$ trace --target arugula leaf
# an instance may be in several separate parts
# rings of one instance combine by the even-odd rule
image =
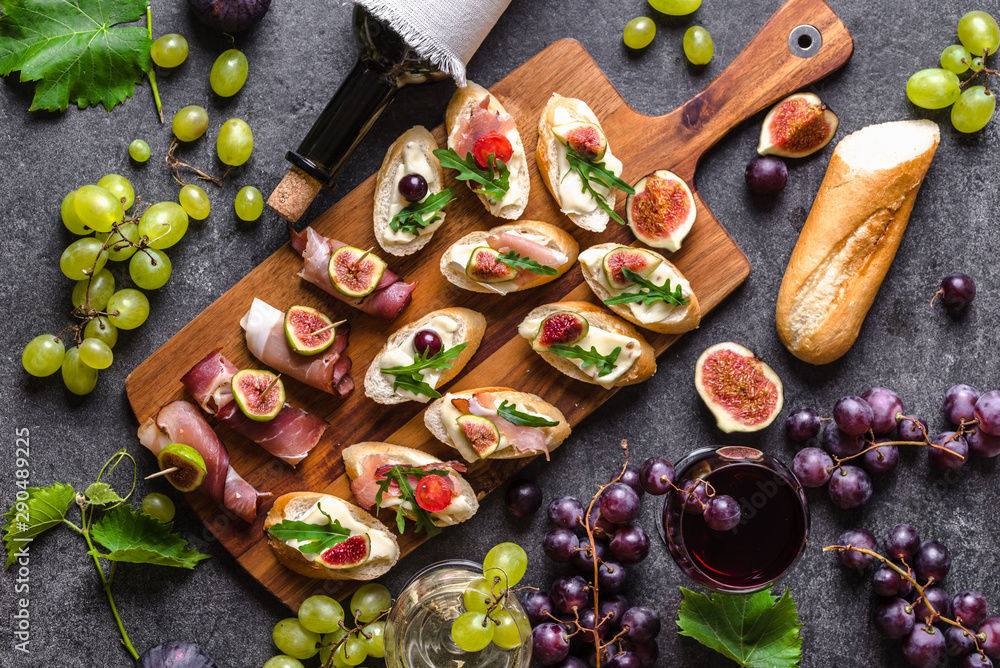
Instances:
[[[663,285],[659,286],[627,267],[623,267],[622,271],[624,278],[642,287],[638,292],[623,292],[618,295],[605,300],[604,303],[610,305],[636,302],[640,302],[648,306],[660,300],[676,306],[686,305],[690,302],[690,298],[684,298],[680,283],[672,292],[669,276]]]
[[[96,542],[111,552],[103,553],[95,549],[87,553],[107,560],[135,563],[143,563],[191,569],[199,562],[210,557],[190,548],[182,538],[171,532],[171,526],[133,509],[127,505],[119,505],[103,514],[91,527],[91,535]]]
[[[439,211],[451,201],[455,192],[453,188],[449,188],[428,196],[422,201],[413,203],[404,208],[390,220],[389,225],[393,232],[403,231],[418,236],[423,229],[441,218],[436,215],[425,220],[426,215]]]
[[[339,521],[331,518],[320,506],[319,510],[330,522],[326,525],[314,524],[296,520],[285,520],[269,528],[268,532],[281,540],[297,540],[300,544],[297,550],[309,554],[318,554],[344,541],[351,536],[350,530],[343,527]]]
[[[100,506],[123,502],[124,501],[112,488],[108,483],[99,481],[91,484],[86,490],[84,494],[89,505]]]
[[[683,601],[679,610],[677,622],[681,634],[692,638],[743,666],[750,668],[789,668],[799,665],[802,652],[801,626],[794,601],[787,588],[779,600],[766,590],[746,595],[728,595],[716,593],[711,596],[690,591],[682,587]]]
[[[466,159],[462,159],[453,148],[437,149],[432,153],[439,159],[443,166],[458,171],[457,180],[473,181],[482,185],[475,192],[486,195],[495,202],[500,202],[510,189],[509,178],[509,169],[504,162],[496,160],[495,154],[490,154],[488,161],[488,168],[484,169],[480,168],[474,159],[471,151],[467,153]]]
[[[422,395],[432,398],[439,398],[443,396],[423,380],[419,372],[425,369],[448,369],[454,365],[449,361],[456,358],[467,345],[467,341],[442,351],[429,358],[420,353],[417,354],[412,365],[391,367],[381,369],[381,373],[394,376],[393,390],[400,388],[408,390],[417,395]]]
[[[5,76],[19,69],[21,81],[38,81],[30,110],[64,111],[71,102],[82,108],[102,103],[107,112],[134,94],[135,85],[141,81],[145,72],[151,68],[150,52],[151,42],[146,28],[137,26],[115,27],[120,24],[138,21],[144,16],[150,0],[8,0],[3,3],[3,13],[0,17],[0,74]]]
[[[557,426],[560,422],[548,420],[544,417],[531,415],[517,410],[515,404],[509,403],[503,399],[497,409],[497,414],[508,421],[517,426],[532,427],[546,427]]]
[[[566,145],[567,154],[570,170],[579,174],[582,182],[582,192],[590,195],[598,205],[602,209],[614,220],[623,226],[627,223],[611,209],[604,196],[599,193],[592,187],[591,182],[610,189],[616,188],[630,195],[635,195],[635,190],[630,185],[622,180],[606,167],[606,163],[602,162],[595,163],[588,160]]]
[[[62,522],[76,495],[75,490],[69,485],[57,483],[48,487],[40,488],[34,487],[27,490],[28,498],[22,501],[16,501],[3,516],[7,521],[4,525],[4,544],[7,554],[5,568],[9,568],[16,560],[18,551],[38,535]]]
[[[430,475],[448,476],[448,472],[444,470],[426,470],[408,466],[394,465],[378,483],[378,491],[376,495],[376,513],[380,512],[384,495],[393,481],[397,482],[400,492],[400,496],[403,500],[408,502],[415,521],[415,532],[424,531],[429,538],[441,532],[440,528],[436,526],[427,511],[416,502],[415,491],[409,482],[409,477],[421,478]],[[405,529],[406,511],[402,503],[396,506],[396,522],[398,531],[401,535]]]
[[[518,269],[524,269],[538,275],[549,276],[558,275],[558,270],[554,267],[544,265],[527,257],[523,257],[513,250],[508,250],[507,252],[498,255],[496,259],[508,266]]]
[[[594,346],[588,351],[577,345],[553,344],[548,351],[562,357],[581,360],[581,369],[593,365],[599,370],[598,376],[602,377],[612,372],[615,368],[615,363],[621,351],[620,345],[606,356],[600,355]]]

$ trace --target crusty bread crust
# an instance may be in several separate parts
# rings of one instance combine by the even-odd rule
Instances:
[[[681,283],[684,293],[690,295],[689,304],[674,309],[665,320],[653,323],[643,323],[636,318],[627,304],[619,304],[605,305],[618,315],[642,328],[661,333],[683,333],[697,328],[700,323],[701,314],[699,302],[688,281],[676,267],[660,254],[645,247],[643,250],[660,258],[671,274],[672,286]],[[613,296],[585,267],[581,266],[584,279],[595,294],[602,302]],[[621,245],[613,243],[606,243],[593,246],[589,250],[596,249],[606,253]]]
[[[574,311],[581,314],[590,322],[607,331],[632,338],[639,342],[641,351],[627,374],[618,378],[612,387],[619,387],[645,381],[656,372],[656,363],[655,352],[652,347],[632,325],[588,302],[568,301],[548,304],[536,308],[527,315],[525,320],[542,319],[553,313],[560,311]],[[596,381],[586,374],[570,360],[548,352],[537,352],[544,360],[563,373],[577,380],[587,383],[597,385]]]
[[[351,518],[369,528],[371,532],[381,533],[396,546],[396,552],[392,559],[378,558],[373,557],[367,562],[355,568],[336,570],[324,567],[307,560],[296,550],[267,532],[270,527],[285,520],[287,509],[292,516],[302,507],[310,507],[323,497],[332,495],[314,492],[293,492],[278,497],[268,513],[263,526],[270,548],[280,563],[297,573],[315,579],[352,580],[371,580],[382,576],[394,566],[399,557],[399,549],[395,536],[387,530],[381,522],[361,508],[348,502],[343,501],[351,514]]]
[[[568,257],[567,262],[557,267],[558,274],[551,276],[537,276],[536,279],[514,290],[510,294],[542,285],[557,279],[569,270],[577,260],[579,249],[578,243],[568,232],[551,224],[540,221],[528,220],[522,220],[512,223],[504,224],[487,231],[477,231],[468,234],[457,241],[443,253],[440,263],[440,271],[454,285],[469,291],[491,294],[499,294],[482,284],[469,278],[466,274],[451,267],[452,253],[456,246],[475,243],[487,246],[486,239],[492,235],[498,235],[506,231],[524,231],[546,236],[553,241],[557,249]]]
[[[383,240],[383,235],[391,219],[389,213],[393,190],[397,187],[395,175],[402,160],[403,147],[410,141],[416,142],[420,147],[432,169],[432,178],[427,180],[428,194],[434,194],[443,190],[443,170],[440,162],[433,152],[438,146],[432,134],[424,126],[416,126],[403,133],[389,148],[377,175],[374,199],[374,229],[376,241],[384,251],[396,256],[404,256],[417,252],[429,242],[434,233],[423,233],[407,244],[386,244]]]
[[[392,334],[369,366],[365,376],[365,395],[381,404],[397,404],[412,400],[401,396],[394,391],[391,383],[384,378],[379,365],[382,356],[389,350],[396,347],[412,333],[426,326],[436,316],[447,316],[460,323],[456,333],[459,342],[469,343],[452,362],[452,366],[440,378],[437,387],[442,387],[459,374],[478,349],[485,331],[486,323],[485,317],[481,313],[461,307],[450,307],[432,312],[406,325]]]
[[[517,391],[510,388],[497,386],[493,387],[470,389],[452,392],[453,396],[466,398],[480,392],[487,392],[494,395],[500,401],[504,400],[521,405],[531,412],[546,416],[550,420],[560,422],[557,426],[540,428],[545,435],[545,442],[548,452],[554,451],[572,432],[567,420],[560,410],[537,395]],[[445,396],[434,401],[426,410],[424,414],[425,425],[438,440],[452,447],[457,447],[451,440],[443,421],[442,409]],[[487,459],[513,459],[536,456],[533,452],[519,453],[513,447],[504,449]]]
[[[933,158],[939,139],[939,130],[935,123],[925,120],[913,120],[868,127],[843,139],[834,150],[825,176],[790,259],[779,292],[776,310],[776,324],[782,343],[799,359],[814,364],[830,363],[844,355],[853,344],[899,246],[920,186]],[[848,158],[864,144],[875,141],[881,133],[892,133],[895,142],[884,150],[906,156],[898,141],[902,131],[915,147],[929,147],[907,159],[870,169],[863,164],[851,164]]]

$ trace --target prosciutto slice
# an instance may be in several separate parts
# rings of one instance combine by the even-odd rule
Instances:
[[[331,255],[335,250],[347,244],[334,239],[325,237],[309,226],[302,232],[297,232],[289,226],[292,249],[302,256],[305,262],[303,269],[298,275],[340,300],[371,315],[389,320],[394,318],[407,306],[417,283],[405,283],[390,270],[386,269],[379,283],[373,292],[361,299],[348,297],[337,290],[329,278],[328,267]]]
[[[487,239],[487,244],[495,250],[502,253],[513,250],[519,255],[547,266],[558,267],[567,262],[568,257],[561,252],[512,232],[505,231],[498,235],[490,235]],[[522,270],[513,281],[519,285],[524,285],[536,279],[539,275],[527,270]]]
[[[490,419],[508,440],[517,453],[534,452],[542,453],[549,461],[549,453],[545,445],[545,436],[541,429],[536,427],[524,427],[515,425],[497,414],[497,405],[496,398],[488,392],[478,392],[469,401],[469,410],[472,414]]]
[[[258,444],[271,454],[294,466],[307,456],[318,443],[323,433],[330,426],[327,422],[286,403],[277,416],[271,420],[260,422],[248,419],[239,409],[231,394],[231,378],[239,369],[216,350],[200,362],[180,380],[203,409],[243,436]]]
[[[384,480],[392,466],[404,464],[403,461],[383,453],[373,453],[365,456],[361,462],[361,474],[350,483],[351,490],[361,506],[367,508],[373,507],[376,503],[376,498],[380,481]],[[467,471],[465,464],[455,461],[432,463],[417,468],[424,470],[446,470],[451,471],[446,479],[452,491],[453,497],[460,495],[462,487],[455,473]],[[391,481],[382,498],[395,498],[401,495],[397,481]],[[414,489],[418,483],[418,479],[411,476],[408,481]]]
[[[351,360],[344,352],[348,344],[349,325],[337,326],[333,343],[322,354],[314,356],[303,356],[291,350],[284,333],[284,313],[255,297],[250,309],[239,324],[245,330],[247,344],[251,353],[263,363],[286,375],[325,392],[338,394],[343,397],[353,389],[353,382],[343,383],[351,367]]]
[[[230,466],[228,453],[222,443],[194,404],[186,401],[175,401],[161,408],[154,417],[149,418],[138,428],[138,436],[141,443],[156,456],[166,446],[172,443],[183,443],[192,447],[202,456],[206,465],[206,476],[200,488],[214,500],[220,503],[250,524],[255,520],[259,493],[251,486]]]
[[[460,120],[453,144],[453,147],[460,157],[464,158],[468,153],[472,151],[476,141],[482,136],[491,132],[498,132],[506,136],[516,129],[515,120],[508,114],[502,114],[498,112],[492,112],[488,109],[491,98],[487,94],[479,105],[473,108],[469,116]]]

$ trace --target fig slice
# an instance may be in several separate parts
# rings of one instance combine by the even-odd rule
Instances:
[[[334,287],[340,292],[348,297],[361,298],[373,292],[378,285],[387,267],[386,263],[380,258],[368,251],[349,246],[342,246],[331,253],[328,268],[329,277]]]
[[[466,275],[471,279],[478,282],[491,284],[512,281],[518,275],[518,269],[505,264],[498,259],[500,252],[490,247],[477,247],[472,252],[466,266]]]
[[[286,396],[283,383],[279,377],[273,373],[265,370],[256,370],[249,369],[239,371],[232,376],[231,389],[238,406],[243,414],[249,419],[262,422],[271,420],[279,414],[285,403]]]
[[[172,443],[162,448],[156,457],[161,472],[175,467],[177,469],[163,475],[176,489],[182,492],[191,492],[200,487],[207,474],[207,469],[204,459],[196,449],[188,445],[180,443]]]
[[[335,337],[336,330],[331,319],[316,309],[307,306],[293,305],[287,311],[284,318],[284,328],[286,339],[294,352],[306,356],[312,356],[324,351],[331,345]]]
[[[622,270],[626,268],[645,278],[649,276],[662,262],[661,258],[651,252],[636,248],[626,247],[617,247],[605,254],[602,264],[605,276],[610,286],[621,289],[626,288],[634,283],[626,278]]]
[[[824,147],[831,141],[839,125],[839,118],[813,93],[797,93],[786,98],[773,107],[764,119],[758,149],[759,155],[772,155],[795,158],[805,157]]]
[[[627,196],[626,213],[628,225],[638,240],[654,248],[663,248],[672,252],[678,250],[694,223],[696,216],[696,206],[692,192],[683,179],[666,170],[658,170],[638,181],[634,186],[635,194]]]
[[[494,422],[484,417],[472,415],[461,415],[455,420],[466,438],[482,460],[488,457],[499,448],[500,438],[500,432]]]
[[[605,155],[607,148],[607,139],[602,129],[596,124],[580,121],[576,121],[552,126],[553,134],[559,142],[570,148],[585,159],[592,162],[601,160]]]
[[[783,408],[783,386],[777,374],[751,351],[737,343],[725,342],[710,347],[703,352],[696,363],[695,383],[698,393],[716,418],[718,428],[726,433],[758,431],[770,425]]]
[[[370,557],[371,543],[368,534],[351,535],[340,543],[322,552],[319,559],[322,565],[333,570],[338,570],[356,567],[366,563]]]
[[[561,311],[552,314],[545,318],[540,325],[538,332],[532,342],[532,347],[535,351],[542,352],[548,351],[549,347],[556,344],[571,345],[583,339],[589,331],[589,323],[581,314],[570,311]]]

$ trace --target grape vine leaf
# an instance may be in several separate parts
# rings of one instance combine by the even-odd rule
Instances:
[[[95,541],[111,551],[107,554],[94,549],[88,553],[108,560],[135,563],[143,563],[192,569],[198,562],[210,557],[190,548],[182,538],[171,532],[171,526],[133,509],[127,505],[120,505],[103,514],[91,527],[91,535]]]
[[[140,20],[145,14],[150,0],[4,0],[0,17],[0,75],[6,76],[19,69],[21,81],[36,81],[35,94],[29,110],[65,111],[71,102],[81,108],[101,104],[109,111],[133,95],[135,88],[151,65],[149,52],[151,44],[146,27],[118,25]]]
[[[5,568],[9,568],[15,561],[20,550],[38,535],[62,522],[76,495],[75,490],[69,485],[57,483],[48,487],[27,489],[27,499],[16,501],[3,516],[7,521],[4,526],[4,543],[7,555]]]
[[[108,483],[101,481],[90,484],[86,490],[84,495],[90,505],[101,506],[119,503],[124,501],[113,489]]]
[[[794,601],[787,588],[779,600],[767,590],[745,595],[729,595],[716,593],[711,596],[694,592],[682,587],[683,601],[680,607],[677,622],[681,635],[690,637],[747,668],[790,668],[799,665],[802,653],[801,626]]]

